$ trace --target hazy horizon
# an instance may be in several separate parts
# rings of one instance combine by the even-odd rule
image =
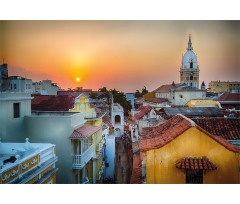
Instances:
[[[236,81],[240,79],[240,74],[239,70],[240,66],[240,21],[153,21],[0,21],[0,59],[5,59],[5,63],[9,64],[9,75],[18,75],[30,78],[35,82],[50,79],[64,89],[79,87],[96,90],[101,87],[106,86],[108,89],[113,88],[126,92],[134,92],[145,85],[150,92],[163,84],[175,82],[179,82],[179,73],[182,56],[186,51],[189,33],[192,35],[193,51],[197,54],[200,71],[200,82],[205,81],[206,86],[211,80]],[[77,77],[81,78],[80,82],[75,81]]]

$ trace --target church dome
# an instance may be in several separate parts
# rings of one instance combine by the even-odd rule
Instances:
[[[189,36],[189,39],[187,51],[182,58],[182,64],[181,69],[186,69],[187,67],[187,69],[191,68],[196,69],[198,68],[198,64],[197,57],[193,50],[191,39],[191,36]]]
[[[196,54],[192,51],[187,51],[184,55],[182,60],[184,64],[185,63],[188,63],[193,62],[197,63],[197,58]]]

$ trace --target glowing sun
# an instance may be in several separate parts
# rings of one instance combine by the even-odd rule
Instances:
[[[79,76],[77,79],[76,77],[76,81],[79,82],[80,80]]]

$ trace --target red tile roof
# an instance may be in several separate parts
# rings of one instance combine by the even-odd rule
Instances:
[[[218,101],[223,102],[228,102],[232,101],[233,103],[233,101],[238,102],[240,102],[240,93],[225,93],[221,95],[218,99]]]
[[[146,102],[157,103],[166,102],[169,100],[166,98],[148,98],[150,99],[145,99]]]
[[[88,125],[85,125],[75,130],[74,131],[72,134],[69,138],[73,139],[76,138],[87,138],[89,137],[101,129],[101,127]]]
[[[177,115],[168,120],[162,124],[154,127],[146,127],[142,128],[141,134],[140,147],[140,151],[146,151],[159,148],[167,144],[191,127],[191,122],[180,115]]]
[[[163,124],[153,127],[146,127],[142,128],[140,144],[140,151],[144,152],[153,149],[157,149],[167,144],[173,140],[191,127],[195,125],[195,123],[191,120],[182,115],[178,114],[165,122]],[[240,147],[234,145],[230,142],[223,138],[219,136],[215,136],[211,134],[196,124],[196,128],[223,146],[227,149],[234,152],[240,152]]]
[[[160,86],[160,87],[155,90],[156,93],[169,93],[171,89],[175,88],[181,84],[179,83],[176,84],[174,83],[170,84],[168,84]]]
[[[198,125],[211,134],[216,136],[220,136],[228,140],[240,140],[240,119],[238,118],[193,118],[192,120]]]
[[[192,169],[209,170],[213,170],[217,169],[217,166],[208,159],[207,157],[203,156],[202,158],[190,157],[185,157],[176,163],[176,167],[180,169]]]
[[[148,105],[149,106],[145,106],[140,112],[135,114],[134,117],[135,119],[139,119],[143,117],[145,115],[150,111],[152,110],[152,107]]]
[[[31,102],[31,107],[33,111],[69,111],[70,108],[71,110],[74,106],[75,97],[73,96],[69,96],[65,95],[61,96],[55,95],[31,95],[34,97]]]
[[[133,159],[133,166],[132,173],[131,177],[130,184],[141,184],[142,182],[142,168],[141,157],[139,153],[138,155],[134,156]]]

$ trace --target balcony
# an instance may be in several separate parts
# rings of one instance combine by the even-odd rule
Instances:
[[[84,166],[85,165],[90,161],[90,159],[94,157],[95,153],[95,146],[93,143],[86,151],[79,155],[73,155],[72,158],[72,168],[75,169],[82,169]]]

